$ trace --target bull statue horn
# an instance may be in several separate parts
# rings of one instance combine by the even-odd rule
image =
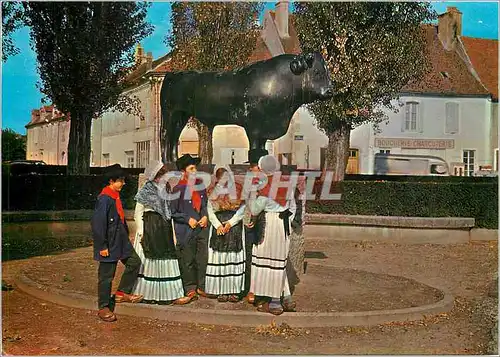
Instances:
[[[297,75],[301,74],[306,70],[308,66],[306,61],[303,56],[296,56],[290,63],[290,68],[293,74]]]
[[[313,64],[315,57],[314,53],[309,53],[305,56],[305,60],[307,64],[308,68],[311,68]]]

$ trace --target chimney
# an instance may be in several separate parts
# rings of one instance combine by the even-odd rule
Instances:
[[[135,53],[135,62],[140,65],[141,64],[143,63],[144,59],[144,50],[141,44],[140,43],[136,46]]]
[[[455,7],[447,7],[446,13],[439,15],[438,22],[438,36],[444,47],[448,51],[454,50],[456,46],[456,42],[458,38],[462,33],[462,13]]]
[[[288,27],[289,17],[289,1],[278,1],[276,4],[275,18],[275,22],[280,38],[284,38],[289,37],[289,31]]]
[[[153,57],[152,52],[148,52],[146,56],[147,69],[149,70],[153,69],[152,68]]]

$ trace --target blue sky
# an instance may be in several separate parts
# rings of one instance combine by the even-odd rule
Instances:
[[[24,127],[30,120],[31,110],[40,107],[42,96],[36,85],[39,79],[36,67],[36,57],[29,44],[29,32],[26,27],[17,31],[13,36],[16,45],[20,50],[20,54],[10,58],[6,63],[2,63],[2,128],[11,128],[24,135],[26,131]],[[455,6],[462,12],[463,26],[463,36],[498,39],[498,2],[433,2],[433,6],[438,13],[446,12],[446,6]],[[148,14],[148,21],[155,26],[154,33],[141,43],[147,52],[152,52],[155,59],[167,53],[169,49],[163,42],[165,35],[171,31],[170,18],[170,2],[153,2]],[[265,9],[273,9],[276,2],[269,2],[265,4]]]

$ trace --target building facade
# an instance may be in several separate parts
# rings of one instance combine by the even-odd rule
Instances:
[[[52,105],[33,110],[31,114],[31,121],[26,125],[27,135],[26,160],[39,160],[51,165],[67,165],[67,150],[69,138],[70,122],[69,117],[65,116]]]
[[[419,83],[403,88],[399,100],[392,102],[400,109],[396,112],[385,110],[386,120],[375,129],[371,123],[354,128],[351,133],[349,158],[347,173],[373,174],[375,153],[428,155],[437,156],[447,161],[452,175],[470,175],[477,170],[490,169],[498,170],[498,41],[461,37],[461,13],[451,6],[446,13],[440,15],[438,24],[425,26],[432,71]],[[302,108],[295,113],[287,134],[273,142],[273,153],[283,162],[290,162],[304,169],[321,169],[324,161],[324,150],[328,144],[328,137],[315,126],[314,119],[308,111]]]
[[[354,128],[351,133],[348,173],[372,174],[375,154],[379,152],[438,156],[449,163],[452,175],[470,175],[477,170],[490,168],[498,171],[498,41],[461,37],[461,13],[455,8],[448,8],[447,12],[440,15],[438,25],[425,25],[428,49],[432,70],[421,82],[403,88],[398,101],[399,112],[385,111],[387,120],[379,124],[376,131],[371,123]],[[161,121],[160,92],[163,77],[170,69],[170,58],[168,54],[156,60],[139,45],[136,50],[137,69],[128,77],[129,86],[123,94],[138,98],[141,103],[141,117],[119,112],[107,112],[92,123],[91,165],[106,166],[117,162],[126,167],[145,167],[150,160],[160,158],[159,134]],[[321,169],[324,162],[324,154],[329,139],[317,126],[313,117],[304,106],[294,113],[287,132],[283,137],[268,142],[265,147],[284,164],[294,164],[300,169]],[[53,109],[43,107],[33,115],[28,128],[28,159],[42,159],[47,163],[64,165],[70,123]],[[275,11],[265,12],[263,27],[250,62],[264,60],[285,53],[300,53],[300,47],[287,0],[277,3]],[[244,129],[234,125],[216,126],[213,133],[213,164],[239,164],[246,161],[249,143]],[[181,134],[178,153],[198,155],[198,137],[195,128],[186,127]]]

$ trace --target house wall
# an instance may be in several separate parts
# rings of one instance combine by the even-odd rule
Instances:
[[[69,139],[70,121],[54,121],[45,124],[41,124],[27,128],[27,141],[26,160],[41,160],[50,165],[67,165],[67,148]]]
[[[493,102],[491,105],[491,146],[490,150],[493,156],[493,165],[492,169],[495,171],[498,171],[498,151],[499,147],[498,136],[498,102]]]
[[[133,167],[145,167],[158,153],[155,144],[155,127],[156,123],[154,113],[152,90],[152,86],[148,83],[125,93],[126,95],[135,96],[140,100],[143,119],[138,116],[134,116],[124,112],[115,112],[109,111],[105,113],[99,118],[93,121],[92,128],[92,145],[91,166],[105,166],[117,163],[125,167],[131,166],[130,157],[133,157]],[[147,155],[140,158],[138,157],[139,142],[150,143],[148,144],[149,149]]]
[[[491,146],[496,140],[490,136],[491,127],[496,124],[492,120],[492,114],[496,110],[489,100],[485,98],[433,97],[406,96],[399,98],[401,102],[413,101],[418,103],[418,129],[414,132],[407,131],[403,128],[405,117],[405,106],[396,113],[385,110],[389,120],[379,125],[380,132],[376,133],[371,124],[362,125],[352,130],[350,140],[350,147],[359,150],[358,166],[360,174],[373,174],[374,155],[381,150],[388,150],[392,153],[414,154],[439,156],[450,164],[454,162],[463,163],[463,150],[475,150],[475,158],[474,169],[478,170],[479,166],[492,165],[494,151]],[[328,144],[327,136],[315,126],[314,120],[307,110],[300,108],[293,116],[288,132],[281,138],[274,140],[273,151],[275,156],[285,153],[292,153],[292,164],[296,164],[299,168],[319,169],[321,165],[320,160],[320,150]],[[446,117],[446,106],[448,102],[458,103],[458,133],[445,133]],[[387,139],[421,139],[411,143],[420,147],[409,148],[401,147],[401,141]],[[306,149],[309,144],[309,168],[306,162]],[[298,135],[303,135],[303,141],[293,139]],[[448,146],[440,149],[439,145]]]

